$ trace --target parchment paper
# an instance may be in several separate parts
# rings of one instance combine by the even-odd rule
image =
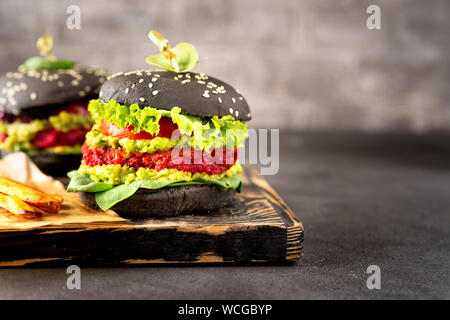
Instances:
[[[66,191],[62,183],[42,173],[26,154],[20,152],[12,153],[0,160],[0,176],[10,178],[36,188],[47,193],[53,193],[61,195],[64,199],[61,211],[56,215],[49,214],[37,219],[28,219],[18,218],[11,214],[4,214],[2,209],[0,213],[0,230],[9,229],[27,229],[45,226],[46,225],[60,225],[68,223],[85,223],[107,221],[126,221],[110,210],[106,212],[93,210],[83,205],[80,200],[77,193],[70,193]]]

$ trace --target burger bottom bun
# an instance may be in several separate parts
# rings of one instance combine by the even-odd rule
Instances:
[[[168,187],[156,190],[141,188],[131,197],[114,205],[111,209],[123,218],[130,219],[142,219],[156,217],[178,216],[178,215],[200,211],[208,211],[224,207],[230,204],[235,197],[236,191],[232,189],[225,191],[221,191],[218,187],[209,185],[188,185],[190,186]],[[100,209],[96,202],[94,193],[84,192],[79,192],[81,201],[87,206],[94,209]]]
[[[34,155],[30,156],[31,160],[37,165],[42,172],[46,174],[51,176],[58,177],[67,176],[67,172],[74,170],[78,168],[81,162],[81,154],[79,155],[69,154],[65,155],[61,155],[44,152],[41,152]],[[7,155],[12,152],[3,150],[1,152],[1,157],[5,157]]]

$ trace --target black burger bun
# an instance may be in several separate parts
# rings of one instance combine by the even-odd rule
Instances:
[[[62,177],[66,176],[68,171],[74,170],[78,169],[82,158],[81,154],[57,154],[46,152],[38,152],[33,155],[28,155],[31,159],[39,168],[42,172],[48,175],[55,177]],[[1,157],[4,157],[13,151],[1,150]]]
[[[106,81],[107,76],[106,70],[89,67],[77,67],[71,69],[49,70],[33,70],[21,72],[8,72],[0,77],[0,109],[5,112],[17,115],[30,108],[67,103],[83,99],[93,98],[98,94],[100,85]]]
[[[178,216],[183,214],[201,211],[208,211],[224,207],[230,204],[235,198],[236,191],[233,188],[226,191],[221,191],[218,187],[210,185],[187,185],[189,186],[167,187],[156,190],[141,188],[133,195],[129,198],[114,205],[111,209],[121,217],[127,219],[142,219],[158,217]],[[79,192],[81,201],[87,206],[94,209],[100,210],[95,199],[95,193],[83,192]]]
[[[201,73],[176,73],[168,71],[148,71],[143,70],[124,73],[119,73],[111,76],[101,87],[99,98],[105,102],[113,100],[123,105],[129,106],[137,103],[141,108],[149,106],[154,108],[168,110],[175,106],[181,107],[181,113],[205,117],[232,115],[236,120],[249,121],[251,117],[249,106],[241,94],[227,83]]]

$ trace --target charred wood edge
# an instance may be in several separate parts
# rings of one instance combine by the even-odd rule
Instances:
[[[193,230],[180,230],[176,227],[148,230],[144,228],[136,229],[132,228],[128,229],[121,228],[114,230],[107,228],[102,230],[94,229],[90,230],[76,229],[71,230],[72,236],[68,238],[64,231],[52,232],[48,234],[37,229],[32,229],[25,233],[19,231],[0,234],[0,266],[20,266],[24,265],[45,266],[65,266],[68,262],[82,266],[117,265],[156,263],[205,263],[215,262],[238,263],[263,262],[279,262],[284,261],[285,242],[284,241],[286,229],[271,225],[238,225],[231,231],[214,235]],[[160,246],[166,241],[170,241],[171,246]],[[153,250],[146,250],[149,246]],[[12,245],[8,244],[10,240]]]
[[[303,225],[288,206],[267,182],[253,167],[245,166],[243,174],[243,180],[249,189],[256,189],[262,195],[263,199],[267,201],[273,206],[272,210],[256,210],[257,219],[253,221],[240,221],[230,225],[237,227],[246,223],[248,227],[260,225],[262,221],[266,226],[279,227],[285,230],[285,245],[286,249],[285,256],[285,261],[296,261],[302,256],[303,250]],[[62,226],[47,226],[35,231],[45,234],[63,232],[75,232],[104,229],[111,229],[112,232],[117,231],[121,231],[121,229],[145,228],[145,224],[134,224],[119,222],[102,223],[89,223],[89,225],[77,224],[70,224]],[[203,252],[192,260],[168,260],[164,258],[150,259],[126,259],[120,262],[120,264],[137,264],[160,263],[231,263],[235,261],[217,255],[212,252]],[[7,266],[40,265],[60,265],[65,262],[70,261],[70,257],[48,257],[46,258],[35,258],[7,261],[0,261],[0,267]],[[18,230],[1,230],[0,235],[10,232],[18,232]],[[265,262],[274,260],[254,259],[250,262]],[[166,228],[169,226],[161,226],[161,228]],[[194,224],[197,221],[189,221]],[[197,228],[202,228],[200,224]]]
[[[286,260],[291,261],[295,261],[302,257],[303,253],[304,227],[294,213],[279,195],[257,171],[256,168],[247,166],[245,167],[247,176],[251,181],[255,185],[263,190],[266,198],[268,198],[272,205],[276,206],[280,209],[278,211],[280,215],[284,216],[284,220],[288,223],[287,227],[286,242]]]

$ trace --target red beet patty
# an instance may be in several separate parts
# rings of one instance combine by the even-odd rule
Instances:
[[[174,157],[171,150],[152,153],[151,154],[134,152],[128,153],[123,149],[91,147],[84,143],[82,150],[84,164],[90,166],[105,165],[109,164],[134,167],[135,169],[142,168],[155,169],[159,171],[168,168],[194,173],[219,174],[226,171],[236,162],[238,155],[236,148],[232,149],[214,150],[210,152],[193,150],[180,150],[174,151]],[[216,157],[217,152],[222,153]]]

